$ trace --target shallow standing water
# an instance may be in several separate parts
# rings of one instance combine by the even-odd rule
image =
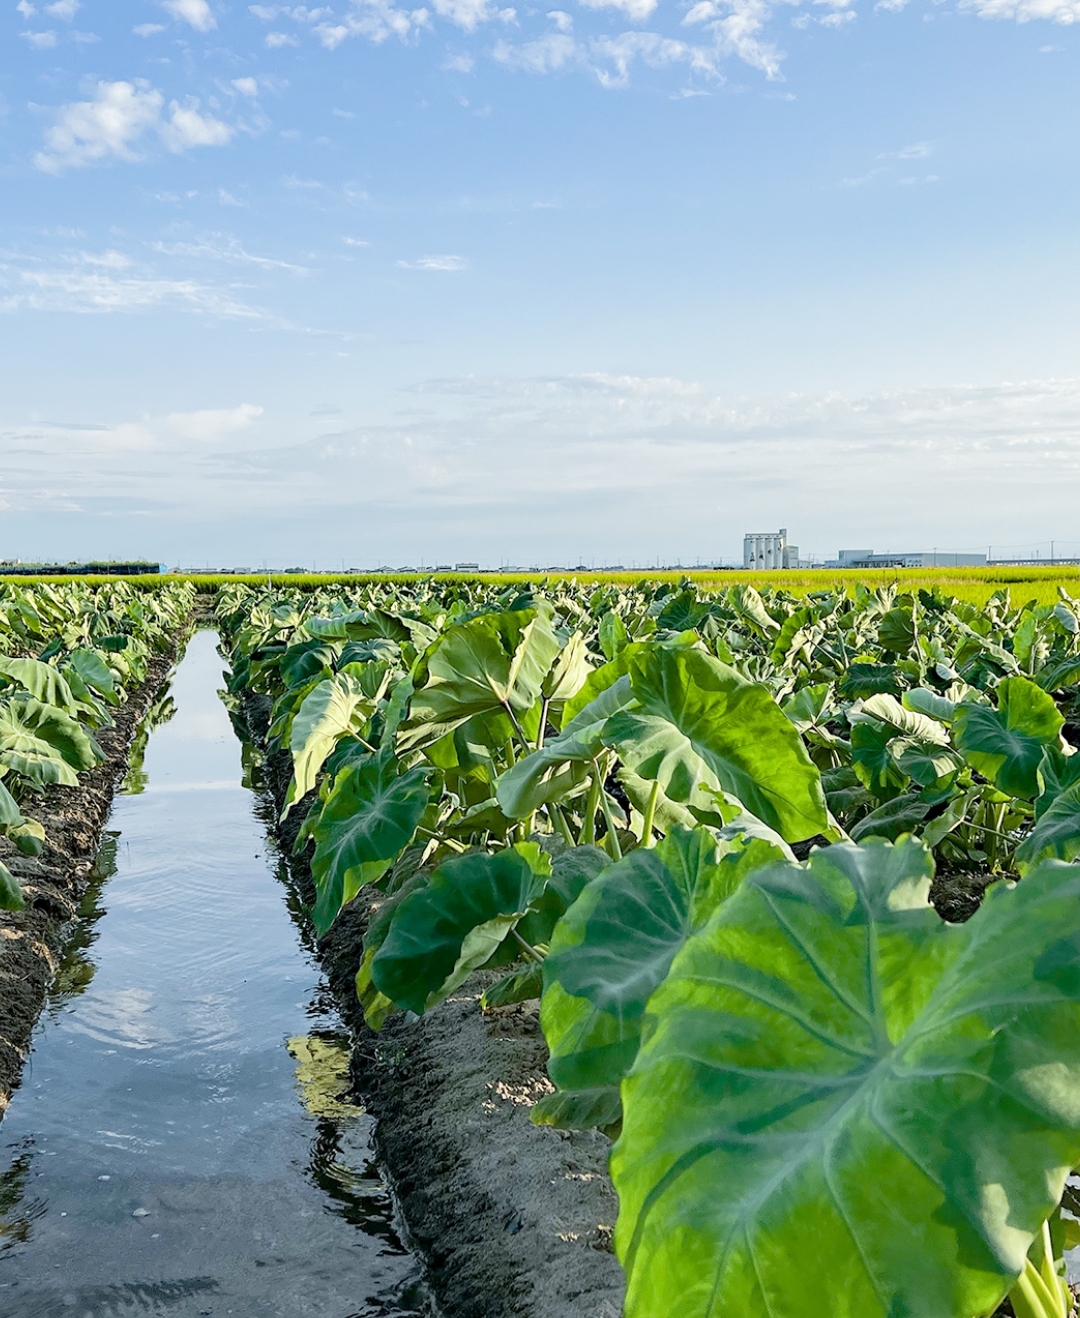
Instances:
[[[176,715],[151,733],[142,771],[130,779],[139,792],[117,797],[92,889],[24,1076],[0,1128],[0,1313],[7,1318],[100,1318],[131,1314],[252,1318],[352,1318],[428,1313],[416,1264],[395,1234],[389,1197],[371,1160],[370,1119],[341,1099],[346,1039],[287,907],[279,859],[267,841],[263,802],[242,785],[241,748],[218,696],[222,668],[213,632],[194,636],[172,684]]]

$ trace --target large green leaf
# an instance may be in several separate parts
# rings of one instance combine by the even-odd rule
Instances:
[[[694,930],[700,927],[750,870],[783,857],[777,847],[758,839],[719,847],[707,829],[676,826],[654,850],[636,850],[592,879],[555,929],[545,964],[541,1020],[550,1056],[547,1070],[560,1090],[590,1090],[589,1104],[602,1089],[610,1090],[616,1112],[618,1085],[636,1057],[646,1003],[666,976],[674,956]],[[544,1098],[532,1113],[538,1123],[565,1124],[569,1110],[563,1098]]]
[[[1029,867],[1045,857],[1052,857],[1065,861],[1072,861],[1080,857],[1080,782],[1075,782],[1058,794],[1037,820],[1031,833],[1016,850],[1014,860],[1020,873],[1024,873]]]
[[[313,914],[316,930],[321,935],[329,928],[341,907],[351,901],[363,886],[380,878],[411,840],[428,802],[427,770],[418,767],[399,775],[397,761],[388,747],[364,762],[351,764],[340,772],[310,834],[317,844],[310,864],[318,895]]]
[[[57,668],[32,658],[12,658],[0,657],[0,676],[22,688],[38,701],[66,710],[73,710],[75,702],[70,687]]]
[[[340,737],[360,733],[374,711],[377,700],[367,693],[359,677],[349,673],[340,673],[318,683],[304,698],[292,721],[290,739],[294,771],[294,779],[283,813],[283,817],[295,802],[301,799],[314,787],[318,773]]]
[[[397,1004],[421,1014],[460,984],[475,969],[487,961],[545,891],[551,863],[533,842],[493,853],[464,855],[444,862],[433,874],[428,884],[404,899],[396,913],[389,933],[371,962],[371,978],[377,989]]]
[[[891,753],[891,744],[897,735],[894,728],[875,719],[863,717],[855,722],[851,730],[852,768],[858,779],[877,796],[887,795],[892,789],[905,785],[908,776],[900,769]]]
[[[25,903],[19,884],[6,865],[0,862],[0,910],[14,911],[24,909]]]
[[[678,1302],[679,1318],[969,1318],[990,1313],[1019,1273],[1034,1235],[1057,1202],[1080,1149],[1080,869],[1046,861],[1014,888],[996,884],[968,924],[946,925],[927,903],[933,863],[922,845],[910,838],[897,844],[840,845],[816,851],[806,866],[774,865],[753,873],[681,952],[648,1007],[651,1028],[622,1091],[625,1122],[610,1165],[621,1205],[615,1244],[628,1274],[627,1318],[662,1318]]]
[[[25,821],[20,809],[17,803],[5,784],[0,780],[0,831],[7,832],[22,825]]]
[[[315,639],[290,646],[278,661],[278,670],[287,689],[298,687],[327,672],[333,672],[338,656],[337,648],[332,644]]]
[[[963,703],[956,707],[953,725],[954,744],[972,766],[1005,793],[1031,800],[1039,794],[1038,771],[1045,747],[1060,745],[1060,730],[1064,721],[1051,696],[1027,678],[1016,676],[1004,679],[997,687],[998,708],[980,703]]]
[[[59,708],[20,693],[0,708],[0,751],[9,751],[37,757],[51,754],[77,770],[87,770],[104,760],[104,755],[94,739],[76,720]]]
[[[117,687],[116,677],[108,665],[95,649],[77,648],[66,656],[65,667],[70,669],[85,685],[98,693],[108,704],[115,705],[121,703],[122,693]]]
[[[413,695],[408,723],[401,730],[401,746],[406,749],[428,745],[474,716],[502,708],[520,716],[537,702],[544,680],[563,646],[552,626],[550,605],[540,608],[482,615],[446,630],[427,656],[427,682]]]
[[[747,682],[735,670],[699,650],[652,647],[629,660],[631,688],[639,703],[642,715],[666,721],[673,731],[663,759],[669,766],[681,759],[680,771],[689,782],[691,753],[702,761],[723,789],[739,799],[746,809],[792,842],[827,833],[829,825],[819,771],[810,760],[799,734],[764,686]],[[616,715],[609,726],[610,736],[620,744],[620,754],[629,753],[627,720],[636,715]],[[633,765],[634,772],[647,777],[639,763]],[[649,735],[655,739],[659,730],[650,723]]]
[[[1038,776],[1041,787],[1040,793],[1035,803],[1035,813],[1036,819],[1040,818],[1059,796],[1080,780],[1080,754],[1074,753],[1067,756],[1056,746],[1048,746],[1044,751],[1039,767]]]
[[[509,818],[523,818],[548,800],[557,799],[570,784],[547,776],[554,769],[568,762],[584,763],[596,756],[604,747],[603,730],[610,716],[634,702],[629,678],[624,676],[605,689],[567,724],[559,735],[540,749],[522,757],[513,767],[501,775],[496,783],[496,793],[503,811]]]
[[[863,712],[892,727],[896,733],[926,745],[948,746],[948,733],[939,721],[909,706],[907,699],[903,704],[890,694],[876,694],[865,700],[862,707]]]
[[[330,617],[314,617],[304,620],[303,627],[308,635],[320,641],[347,640],[360,640],[371,634],[367,613],[362,609],[337,614]]]

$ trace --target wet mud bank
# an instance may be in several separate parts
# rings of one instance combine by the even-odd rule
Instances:
[[[363,1023],[353,984],[369,907],[362,893],[317,946],[340,1012],[354,1036],[352,1070],[358,1092],[376,1120],[375,1137],[379,1160],[388,1171],[411,1247],[422,1256],[443,1318],[618,1318],[622,1308],[624,1277],[610,1244],[618,1203],[606,1170],[609,1141],[598,1132],[562,1132],[534,1126],[529,1119],[530,1106],[550,1088],[536,1001],[483,1014],[478,1003],[483,989],[498,976],[476,974],[455,995],[420,1019],[394,1015],[377,1035]],[[269,704],[263,696],[247,696],[240,713],[241,730],[258,747],[265,737]],[[262,775],[280,810],[292,772],[287,755],[268,754]],[[294,856],[289,863],[296,886],[310,900],[315,894],[306,860]],[[293,810],[278,832],[283,851],[289,854],[305,809]]]
[[[132,750],[145,715],[162,692],[189,634],[178,635],[168,653],[152,659],[145,683],[128,693],[128,700],[113,712],[114,726],[94,733],[106,757],[97,767],[80,775],[79,787],[50,786],[39,796],[25,802],[26,811],[44,825],[47,839],[40,857],[24,857],[9,839],[0,838],[0,857],[21,884],[27,906],[20,912],[0,912],[0,1116],[5,1111],[19,1082],[35,1027],[58,968],[60,950],[90,884],[95,857],[114,796],[128,771]]]

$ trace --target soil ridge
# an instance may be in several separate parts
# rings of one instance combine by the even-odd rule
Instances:
[[[455,995],[422,1017],[393,1015],[378,1035],[366,1026],[355,994],[354,979],[372,897],[363,893],[341,913],[316,948],[338,1006],[354,1037],[352,1066],[357,1092],[374,1117],[377,1154],[391,1182],[410,1247],[423,1258],[442,1318],[619,1318],[625,1279],[610,1246],[618,1202],[607,1171],[608,1140],[597,1131],[565,1132],[532,1125],[528,1109],[552,1087],[546,1072],[547,1054],[535,1001],[483,1014],[478,1003],[484,987],[500,975],[477,973]],[[270,701],[250,692],[241,701],[238,730],[264,752],[263,779],[280,812],[291,777],[290,756],[264,748]],[[292,846],[306,810],[302,801],[275,830],[295,884],[309,903],[315,893],[306,855],[292,856]]]

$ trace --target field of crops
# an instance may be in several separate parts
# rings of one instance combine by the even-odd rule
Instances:
[[[191,611],[196,592],[190,584],[172,583],[152,592],[138,591],[126,582],[91,583],[79,581],[25,583],[0,581],[0,831],[26,855],[40,855],[45,842],[45,829],[34,816],[36,802],[48,785],[78,786],[79,773],[93,768],[104,758],[93,734],[113,721],[110,711],[126,700],[126,692],[143,682],[151,656],[166,650]],[[0,909],[19,910],[25,902],[20,887],[6,866],[0,861]]]
[[[1011,589],[1017,599],[1042,604],[1056,602],[1059,587],[1080,595],[1080,568],[1059,565],[1043,567],[1017,567],[851,570],[813,570],[766,572],[680,570],[650,573],[644,579],[640,572],[522,573],[486,573],[481,576],[450,573],[431,575],[383,573],[334,573],[146,575],[127,579],[138,590],[151,590],[167,584],[192,583],[203,593],[234,585],[269,586],[285,591],[304,591],[342,587],[347,589],[377,584],[414,587],[434,579],[444,587],[481,582],[489,591],[511,587],[551,589],[613,585],[632,590],[641,582],[672,585],[685,581],[702,591],[722,591],[740,583],[759,589],[778,589],[801,597],[821,590],[842,591],[852,597],[858,587],[895,588],[898,592],[939,589],[961,600],[982,606],[1003,586]],[[87,578],[88,584],[106,584],[110,577]],[[62,583],[64,578],[41,577],[41,582]]]
[[[1080,602],[1050,580],[988,589],[981,607],[944,587],[829,585],[818,573],[789,591],[738,583],[712,592],[693,582],[354,582],[292,590],[224,584],[217,605],[235,705],[255,692],[273,701],[269,742],[291,754],[294,776],[284,811],[304,812],[296,847],[310,857],[320,933],[361,890],[377,890],[355,986],[375,1030],[393,1013],[431,1011],[481,966],[506,971],[484,996],[489,1007],[539,997],[554,1091],[533,1107],[533,1121],[566,1128],[597,1126],[614,1138],[610,1169],[621,1202],[615,1245],[628,1277],[628,1317],[693,1316],[989,1315],[1008,1293],[1016,1318],[1069,1313],[1062,1252],[1080,1242],[1067,1175],[1080,1159],[1080,877],[1080,645]]]

